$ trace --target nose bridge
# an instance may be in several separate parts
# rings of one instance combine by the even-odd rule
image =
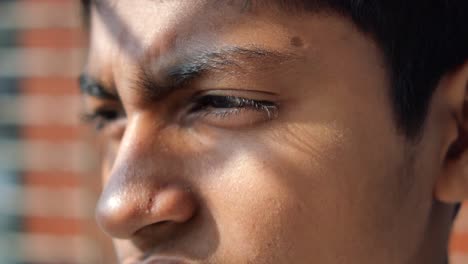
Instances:
[[[145,120],[140,116],[135,116],[129,120],[125,132],[120,143],[106,184],[105,183],[104,194],[109,191],[120,193],[113,190],[115,189],[120,190],[121,194],[126,194],[127,191],[137,188],[137,183],[139,183],[151,176],[144,176],[145,168],[150,159],[153,160],[160,155],[155,155],[151,152],[156,148],[154,141],[154,139],[146,137],[149,129],[145,127]],[[152,133],[157,134],[157,130]]]
[[[118,157],[121,156],[134,155],[139,156],[143,156],[144,152],[148,152],[154,147],[155,141],[155,135],[157,136],[159,134],[157,124],[154,120],[148,120],[151,118],[142,113],[136,113],[129,118],[125,132],[121,142]]]
[[[143,117],[133,117],[127,125],[127,129],[120,145],[116,159],[96,209],[96,218],[102,229],[110,235],[117,238],[128,238],[141,228],[163,221],[183,222],[189,219],[193,213],[195,206],[194,200],[190,193],[185,186],[180,186],[177,180],[176,171],[168,170],[165,166],[171,166],[158,150],[158,146],[165,143],[160,142],[158,128],[149,127]]]

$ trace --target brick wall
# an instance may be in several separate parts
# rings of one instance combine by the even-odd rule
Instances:
[[[81,68],[85,52],[78,1],[72,0],[33,0],[11,1],[0,0],[0,263],[112,263],[105,260],[103,247],[99,242],[99,236],[93,220],[94,205],[97,195],[97,176],[92,173],[94,153],[83,138],[85,134],[79,119],[80,104],[76,77]]]
[[[455,223],[454,232],[453,230],[452,237],[450,246],[451,258],[451,264],[468,264],[468,202],[462,208],[460,214]]]
[[[102,237],[94,224],[92,213],[98,190],[98,175],[92,172],[96,160],[78,116],[80,107],[76,79],[83,62],[85,41],[80,26],[78,0],[0,0],[0,263],[115,263],[112,259],[108,244],[100,243]],[[468,209],[466,207],[457,223],[451,246],[453,264],[468,264]]]

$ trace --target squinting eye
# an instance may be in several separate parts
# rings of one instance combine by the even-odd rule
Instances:
[[[195,99],[195,102],[190,111],[191,114],[201,117],[203,122],[204,121],[214,125],[235,127],[235,125],[239,127],[269,120],[273,118],[277,115],[278,105],[271,101],[250,99],[236,96],[208,95],[204,95]]]
[[[269,101],[248,99],[246,98],[231,96],[207,95],[201,97],[196,100],[196,105],[192,108],[192,112],[196,111],[205,110],[210,108],[215,109],[222,109],[245,108],[250,108],[256,110],[272,110],[277,107],[275,103]]]
[[[101,108],[102,109],[97,109],[90,113],[86,113],[83,115],[83,119],[85,122],[94,124],[96,129],[99,130],[103,129],[105,127],[109,124],[123,117],[125,117],[125,114],[121,113],[122,112],[115,109],[111,109]]]

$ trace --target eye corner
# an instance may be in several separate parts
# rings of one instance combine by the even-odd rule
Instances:
[[[83,111],[80,115],[80,120],[85,124],[89,125],[93,125],[96,131],[100,132],[105,128],[114,124],[120,120],[126,117],[125,113],[118,109],[105,106],[101,106],[91,110],[92,111]]]

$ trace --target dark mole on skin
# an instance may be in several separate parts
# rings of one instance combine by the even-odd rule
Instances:
[[[290,41],[291,45],[297,47],[302,47],[303,45],[303,40],[299,37],[295,36],[297,37],[292,37]]]

